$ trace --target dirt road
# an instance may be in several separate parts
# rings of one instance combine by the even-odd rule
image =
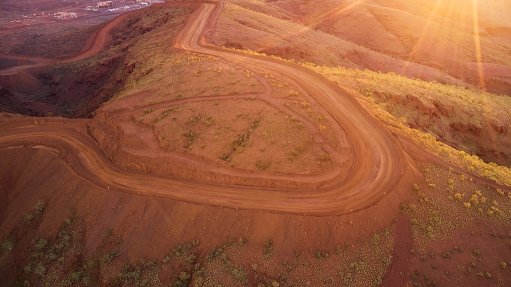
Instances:
[[[0,70],[0,76],[5,76],[14,75],[21,71],[25,71],[31,69],[61,63],[70,63],[79,61],[95,55],[101,52],[107,45],[111,39],[110,32],[129,16],[132,12],[123,14],[115,18],[103,25],[94,33],[90,36],[81,52],[71,57],[62,59],[52,59],[20,55],[8,55],[0,54],[0,57],[5,58],[25,61],[29,62],[28,64],[15,66]]]
[[[334,185],[317,189],[283,189],[212,185],[122,170],[113,165],[90,137],[81,131],[88,120],[48,120],[42,124],[35,124],[30,119],[10,121],[0,127],[0,148],[4,149],[29,147],[48,150],[57,154],[79,174],[88,180],[108,189],[151,196],[167,197],[183,201],[234,208],[263,210],[277,212],[313,215],[339,214],[348,213],[373,205],[398,184],[405,170],[409,165],[407,158],[396,140],[381,123],[376,120],[347,93],[323,77],[301,66],[277,60],[260,57],[214,47],[204,43],[203,34],[207,27],[214,24],[224,3],[203,3],[194,11],[187,23],[176,39],[174,47],[198,53],[206,54],[221,58],[237,65],[245,66],[259,73],[270,72],[296,82],[322,106],[346,132],[354,153],[353,164],[348,175]],[[104,27],[98,33],[94,44],[90,45],[90,49],[75,57],[65,61],[79,60],[101,51],[108,37],[109,32],[120,20],[122,16]]]

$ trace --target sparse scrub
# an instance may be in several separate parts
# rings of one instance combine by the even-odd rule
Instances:
[[[3,239],[0,245],[1,250],[0,251],[0,264],[6,263],[5,262],[5,261],[9,256],[13,250],[15,246],[15,241],[12,239]]]
[[[256,168],[260,171],[264,171],[268,169],[271,165],[271,160],[257,160],[256,164]]]
[[[130,264],[124,267],[118,277],[114,280],[114,284],[122,284],[126,286],[134,286],[141,287],[157,285],[159,282],[158,267],[155,261],[149,260],[143,260],[137,264]]]
[[[291,161],[293,161],[298,157],[299,153],[298,151],[294,150],[293,149],[290,153],[289,151],[288,158]]]
[[[326,152],[324,152],[319,154],[318,159],[323,162],[330,161],[331,159],[330,154]]]
[[[227,242],[215,248],[207,255],[206,260],[208,264],[213,264],[216,262],[220,262],[225,272],[234,278],[238,282],[245,285],[248,283],[248,276],[247,272],[244,267],[240,265],[235,263],[230,259],[228,255],[227,250],[232,247],[245,247],[245,240],[241,239],[237,240],[229,239]],[[205,273],[205,270],[201,268],[198,268],[199,273],[199,277],[203,277]],[[203,282],[206,279],[202,279]]]
[[[238,135],[237,137],[232,143],[232,147],[233,151],[237,151],[240,150],[246,146],[250,137],[250,136],[249,132]]]
[[[220,159],[224,161],[228,161],[227,162],[231,160],[231,156],[232,155],[225,153],[221,155],[220,154],[219,159]]]
[[[233,151],[236,151],[243,148],[247,145],[251,135],[254,130],[258,127],[260,123],[260,119],[256,119],[256,120],[251,121],[248,129],[245,133],[238,135],[236,139],[232,142],[232,147]]]
[[[184,287],[189,286],[189,281],[190,283],[191,276],[188,272],[184,271],[181,271],[179,275],[175,282],[174,281],[173,287]]]
[[[263,259],[268,260],[272,259],[274,252],[274,246],[273,241],[270,237],[264,244],[263,253]]]
[[[46,202],[42,201],[38,201],[33,208],[33,210],[25,215],[25,217],[24,217],[27,222],[37,222],[40,218],[44,211],[46,207]]]
[[[153,124],[157,123],[166,118],[170,115],[175,111],[181,111],[181,109],[176,107],[168,109],[167,109],[162,112],[160,116],[154,119]]]
[[[244,133],[240,134],[238,134],[231,144],[231,148],[230,151],[219,156],[220,159],[226,161],[230,161],[232,158],[232,154],[235,152],[240,152],[249,144],[251,135],[259,126],[261,120],[259,119],[255,119],[250,122],[249,127]]]
[[[294,161],[304,152],[304,148],[302,147],[297,147],[288,153],[288,157],[289,161]]]
[[[377,91],[383,86],[414,87],[422,91],[424,95],[431,94],[432,99],[440,95],[443,101],[449,101],[453,107],[463,107],[468,110],[486,107],[498,112],[504,116],[505,112],[501,109],[511,106],[509,97],[485,93],[481,97],[480,92],[455,86],[442,84],[435,82],[429,82],[408,78],[391,73],[382,73],[365,70],[357,70],[340,67],[335,68],[320,66],[308,63],[301,64],[329,78],[338,84],[340,78],[344,80],[353,78],[355,87],[360,85],[362,79],[366,79],[363,83],[371,83],[371,90]],[[382,104],[376,102],[372,97],[367,96],[359,100],[375,115],[393,130],[410,138],[423,147],[439,155],[446,156],[449,162],[476,174],[507,186],[511,186],[511,169],[505,166],[500,166],[492,162],[486,163],[477,156],[468,154],[464,151],[459,150],[437,140],[434,135],[412,128],[398,116],[387,111]],[[251,55],[266,56],[288,62],[295,62],[289,60],[248,50],[238,50]],[[388,83],[383,85],[380,83]]]
[[[328,259],[330,255],[331,254],[327,251],[323,250],[317,250],[315,253],[315,258],[319,260],[324,259]]]
[[[194,124],[195,124],[199,123],[202,119],[202,115],[198,114],[195,114],[190,118],[189,123]]]
[[[290,97],[296,97],[300,94],[295,90],[290,90],[288,94]]]
[[[42,277],[44,276],[46,272],[46,268],[44,266],[40,261],[39,263],[37,263],[35,267],[33,272],[40,277]]]
[[[21,252],[27,256],[23,261],[14,260],[17,264],[22,263],[18,270],[20,272],[17,278],[18,282],[28,282],[32,284],[37,282],[37,285],[46,286],[74,286],[82,284],[91,286],[95,284],[95,275],[90,274],[98,271],[89,269],[89,260],[85,260],[83,256],[83,226],[75,223],[73,218],[65,218],[56,233],[50,234],[45,237],[34,238],[27,240],[23,239],[22,245],[28,244],[27,249],[28,253]],[[17,227],[24,229],[24,226]],[[18,233],[19,229],[13,232]]]
[[[485,93],[481,96],[479,92],[458,87],[408,78],[391,73],[387,74],[363,70],[353,70],[340,67],[336,68],[318,67],[307,63],[306,66],[318,72],[339,83],[337,79],[363,79],[363,83],[372,91],[380,91],[382,82],[388,83],[387,87],[400,86],[420,90],[423,98],[427,96],[427,100],[434,102],[439,97],[454,107],[460,107],[467,111],[478,110],[482,107],[489,108],[497,114],[504,113],[504,108],[511,106],[509,97]],[[438,154],[447,156],[450,162],[470,171],[504,185],[511,186],[511,169],[492,163],[486,163],[478,157],[452,147],[438,141],[435,136],[425,132],[410,128],[406,121],[399,120],[399,114],[386,110],[387,104],[376,102],[371,96],[366,96],[362,101],[374,114],[393,129],[409,137],[422,146]],[[478,120],[470,116],[467,121]],[[360,80],[355,83],[360,86]]]
[[[106,264],[110,263],[116,259],[120,254],[120,252],[119,250],[116,250],[112,251],[102,257],[102,262]]]
[[[196,142],[199,136],[199,135],[196,131],[192,130],[189,130],[184,133],[183,134],[186,140],[185,145],[184,147],[188,149],[189,148]]]

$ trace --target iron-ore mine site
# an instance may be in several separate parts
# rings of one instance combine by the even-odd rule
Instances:
[[[269,286],[511,286],[511,16],[511,0],[192,0],[111,0],[3,0],[0,4],[0,286]]]

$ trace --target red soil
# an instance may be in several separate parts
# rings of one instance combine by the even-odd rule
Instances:
[[[206,248],[215,246],[228,228],[236,237],[249,235],[259,241],[269,232],[273,232],[280,243],[293,243],[283,249],[290,254],[295,247],[308,248],[333,245],[332,236],[353,242],[387,225],[395,217],[400,203],[408,199],[411,184],[420,179],[413,158],[429,162],[431,155],[409,143],[399,140],[374,118],[346,91],[341,89],[321,76],[297,65],[264,57],[250,56],[208,45],[203,38],[204,29],[214,25],[224,1],[217,3],[184,4],[196,8],[173,44],[174,48],[210,55],[244,66],[259,74],[270,72],[296,83],[314,99],[345,133],[351,146],[353,163],[347,172],[326,180],[320,177],[288,176],[281,180],[289,182],[286,188],[269,188],[260,182],[275,181],[275,176],[269,175],[247,176],[236,174],[246,186],[238,186],[225,181],[223,185],[205,183],[209,179],[200,174],[193,180],[132,171],[120,168],[111,161],[89,134],[100,132],[111,123],[100,116],[93,120],[41,119],[5,117],[0,124],[0,151],[10,164],[2,167],[2,173],[16,178],[23,176],[35,179],[21,187],[4,178],[6,184],[0,191],[0,207],[2,229],[7,230],[15,225],[16,219],[28,209],[29,203],[41,188],[55,206],[67,207],[71,205],[84,212],[96,230],[111,227],[120,229],[130,238],[126,248],[129,257],[162,255],[158,252],[166,245],[169,234],[161,236],[166,228],[156,226],[153,222],[162,222],[176,238],[183,240],[199,237],[206,242]],[[389,286],[403,283],[405,279],[398,272],[406,270],[410,233],[407,221],[400,216],[397,227],[395,257],[385,281]],[[77,61],[100,52],[108,40],[109,31],[124,19],[124,15],[105,25],[95,36],[93,43],[83,53],[63,62]],[[119,102],[120,106],[106,105],[102,110],[128,114],[132,103],[144,95],[135,95]],[[51,183],[64,192],[55,196],[50,188],[40,185],[49,183],[46,177],[53,172],[62,173],[67,182]],[[100,236],[91,231],[87,248],[92,251],[97,247]],[[115,134],[106,134],[99,140],[102,147],[115,144]],[[191,168],[208,170],[204,163],[190,163]],[[130,125],[125,116],[113,125]],[[173,229],[168,226],[175,223],[176,218],[184,219]],[[28,67],[18,67],[11,70],[21,73]],[[55,218],[62,215],[63,209],[51,214]],[[320,182],[316,189],[303,187]],[[207,226],[218,226],[218,229],[205,231]],[[41,61],[37,65],[46,65],[50,63]],[[219,170],[218,175],[227,173]],[[169,3],[163,5],[184,5]],[[47,226],[50,231],[56,227]]]
[[[409,164],[399,145],[390,133],[349,95],[322,77],[299,66],[259,57],[253,57],[208,46],[199,42],[205,27],[213,21],[212,16],[217,15],[222,6],[220,1],[220,5],[204,4],[199,6],[177,38],[174,47],[212,55],[247,66],[258,73],[269,71],[299,83],[328,113],[344,130],[352,146],[354,162],[348,174],[337,178],[314,191],[308,190],[260,190],[249,192],[245,189],[224,187],[205,186],[195,182],[184,182],[147,175],[141,175],[117,170],[102,154],[96,145],[82,135],[75,139],[69,136],[75,133],[51,125],[34,129],[22,127],[17,122],[13,127],[5,126],[2,131],[2,144],[18,145],[28,141],[40,141],[55,148],[72,149],[74,153],[86,155],[76,158],[71,158],[70,162],[76,170],[104,186],[119,190],[152,195],[168,196],[177,199],[238,208],[251,208],[275,211],[307,214],[348,213],[372,205],[397,186]],[[98,42],[90,48],[96,50],[104,44],[104,36],[109,33],[99,33]],[[108,31],[115,25],[107,25],[103,29]],[[175,186],[163,191],[162,186]],[[94,161],[85,161],[82,159],[91,157]],[[187,194],[182,194],[182,189],[190,190]],[[302,183],[312,179],[301,178]]]
[[[164,196],[185,201],[190,201],[234,208],[253,209],[304,214],[336,214],[349,213],[375,204],[399,184],[407,170],[415,170],[412,162],[392,135],[347,93],[325,79],[301,66],[256,56],[251,56],[214,47],[200,42],[205,28],[209,25],[214,25],[216,17],[223,6],[221,1],[218,5],[206,3],[199,5],[174,43],[174,47],[215,56],[242,65],[246,65],[256,72],[270,71],[299,83],[328,113],[342,128],[347,135],[352,147],[354,161],[349,173],[326,182],[315,190],[299,189],[271,189],[243,187],[211,186],[200,183],[200,178],[190,181],[185,181],[145,174],[140,174],[118,169],[105,157],[103,153],[88,136],[73,129],[63,129],[61,124],[67,122],[51,120],[41,125],[33,125],[30,120],[21,120],[10,122],[3,126],[1,140],[3,148],[24,146],[33,142],[59,150],[59,154],[67,154],[69,163],[79,174],[101,186],[120,191],[157,196]],[[75,61],[99,52],[107,41],[109,31],[128,16],[123,15],[104,26],[95,36],[94,44],[79,55],[63,61]],[[303,177],[297,178],[281,178],[288,181],[287,186],[303,186],[303,183],[314,183],[319,179]],[[256,181],[250,180],[248,175],[244,184],[252,185],[272,179],[272,177],[258,176]],[[73,125],[84,125],[85,121],[69,122]],[[200,167],[203,163],[191,164],[191,166]],[[183,188],[189,192],[183,193]]]

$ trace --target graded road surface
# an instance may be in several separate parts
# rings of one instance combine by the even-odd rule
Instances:
[[[272,212],[317,215],[343,214],[366,208],[374,204],[396,187],[409,164],[406,156],[396,140],[384,126],[359,105],[352,96],[321,76],[301,66],[260,56],[247,55],[243,53],[211,46],[203,42],[204,30],[214,24],[223,5],[222,1],[218,3],[202,3],[196,8],[175,40],[174,47],[193,52],[211,55],[260,73],[270,72],[289,79],[298,84],[314,98],[346,133],[353,151],[353,163],[348,174],[335,184],[313,189],[260,188],[244,186],[229,186],[213,185],[180,179],[128,171],[117,168],[97,145],[83,130],[89,120],[47,119],[38,124],[27,118],[7,121],[0,128],[0,149],[19,148],[29,147],[49,150],[56,153],[80,175],[86,179],[110,190],[153,196],[167,197],[183,201],[234,208],[263,210]],[[100,51],[108,34],[114,25],[107,24],[97,34],[99,43],[94,43],[89,50],[73,58],[77,61]],[[121,22],[116,18],[115,23]]]
[[[131,14],[134,12],[123,14],[108,22],[97,31],[90,36],[81,52],[72,57],[63,59],[49,59],[37,57],[33,57],[20,55],[21,56],[5,55],[0,55],[2,57],[26,61],[30,62],[29,64],[10,67],[6,69],[0,70],[0,76],[12,75],[17,73],[20,71],[38,67],[42,67],[58,63],[70,63],[79,61],[95,55],[101,52],[107,45],[111,37],[110,34],[111,30],[115,28]]]

